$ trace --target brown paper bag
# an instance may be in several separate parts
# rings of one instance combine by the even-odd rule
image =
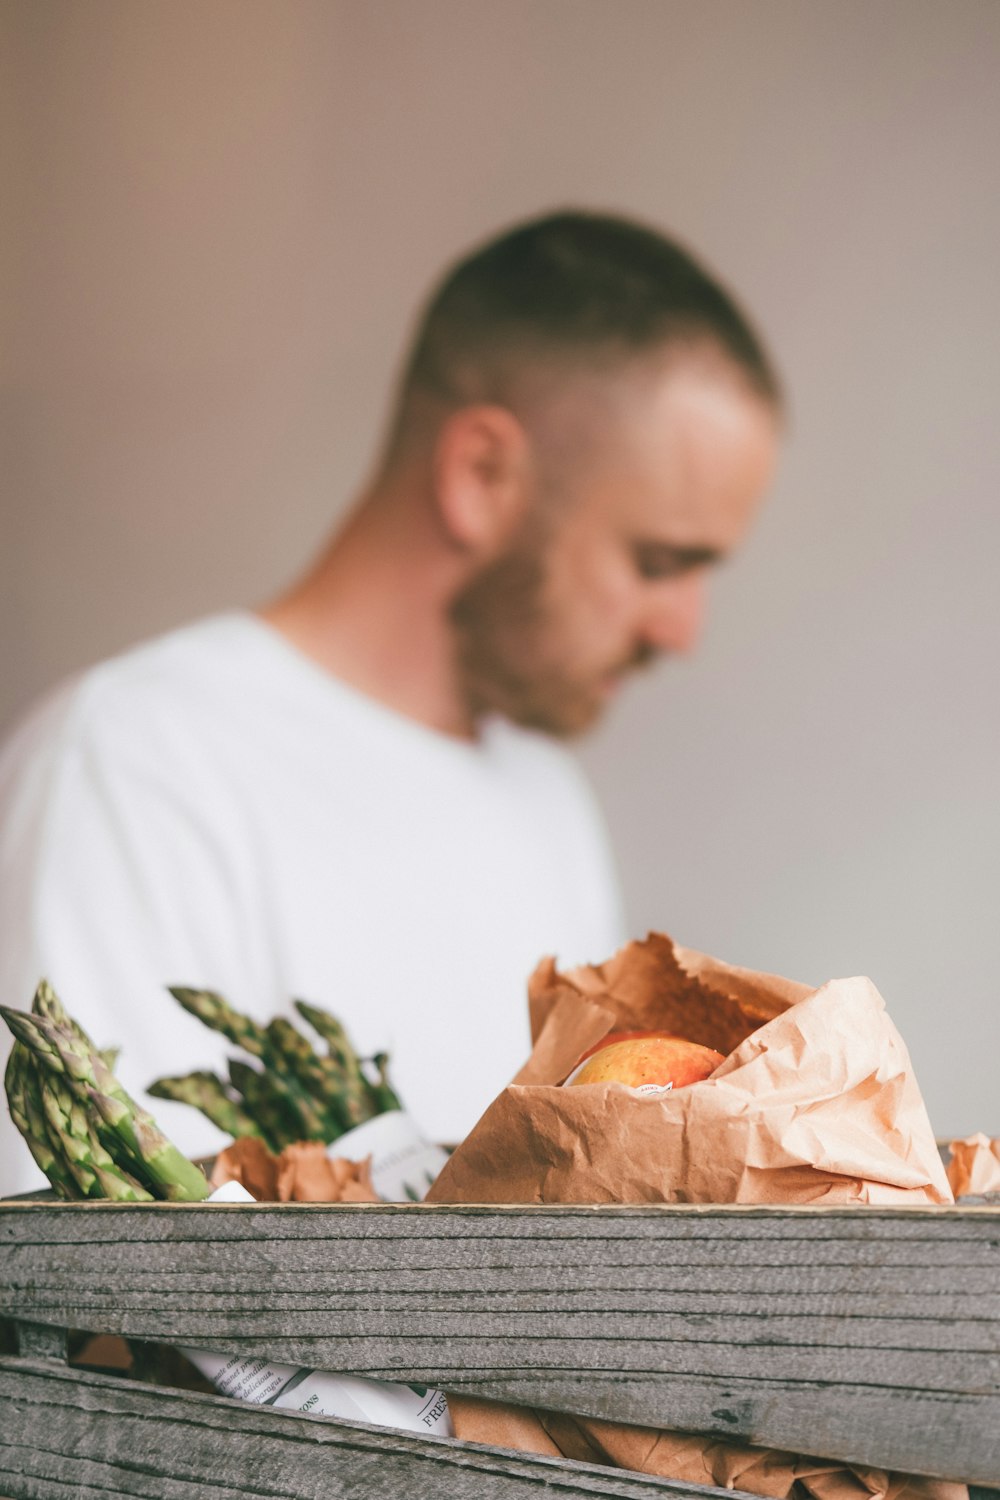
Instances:
[[[428,1195],[428,1201],[518,1203],[690,1202],[725,1203],[952,1202],[952,1196],[906,1050],[875,987],[865,978],[834,981],[817,990],[774,976],[738,969],[655,936],[629,945],[607,963],[560,975],[551,959],[540,964],[528,986],[533,1048],[529,1061],[451,1157]],[[637,1470],[642,1473],[744,1490],[779,1500],[966,1500],[965,1486],[871,1470],[708,1438],[449,1396],[457,1437]],[[659,1097],[639,1096],[619,1084],[560,1088],[582,1053],[614,1030],[667,1030],[727,1054],[711,1078]]]
[[[212,1170],[211,1185],[216,1188],[229,1181],[239,1181],[258,1202],[379,1202],[371,1181],[370,1156],[358,1162],[328,1156],[325,1145],[317,1141],[290,1144],[277,1157],[256,1137],[240,1137],[220,1153]]]
[[[947,1170],[948,1179],[955,1197],[1000,1193],[1000,1138],[991,1139],[982,1132],[966,1138],[950,1142],[950,1159]]]
[[[773,976],[738,970],[674,946],[667,937],[652,935],[643,943],[631,943],[605,965],[560,975],[551,960],[543,961],[530,982],[529,1000],[535,1044],[529,1061],[451,1156],[427,1197],[432,1202],[554,1203],[654,1202],[763,1203],[951,1203],[953,1199],[907,1051],[870,979],[834,980],[816,991]],[[710,1079],[658,1096],[639,1096],[620,1084],[559,1088],[583,1052],[614,1029],[663,1029],[728,1054]]]
[[[897,1474],[719,1440],[543,1411],[536,1412],[464,1396],[448,1395],[456,1438],[469,1441],[632,1470],[646,1475],[738,1490],[776,1500],[949,1500],[968,1500],[967,1486],[946,1481]]]

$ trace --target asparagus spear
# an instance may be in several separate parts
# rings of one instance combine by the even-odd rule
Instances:
[[[264,1028],[251,1018],[233,1009],[222,996],[212,991],[202,990],[179,986],[168,986],[169,991],[185,1010],[194,1015],[208,1027],[221,1033],[252,1056],[263,1058],[267,1050],[267,1036]]]
[[[65,1198],[74,1199],[83,1196],[63,1152],[60,1138],[51,1129],[46,1118],[43,1102],[44,1079],[27,1049],[18,1043],[21,1053],[22,1102],[29,1129],[29,1147],[32,1140],[48,1150],[52,1158],[50,1165],[43,1168],[50,1181]]]
[[[337,1018],[321,1008],[296,999],[293,1004],[298,1012],[327,1044],[330,1058],[342,1074],[342,1110],[346,1129],[364,1122],[378,1112],[372,1099],[361,1069],[360,1061],[351,1044],[344,1028]]]
[[[70,1031],[97,1052],[107,1068],[113,1072],[119,1056],[119,1048],[97,1049],[86,1032],[79,1024],[65,1009],[49,981],[43,978],[39,981],[32,1004],[32,1013]]]
[[[124,1167],[115,1162],[102,1145],[95,1130],[80,1114],[80,1106],[71,1112],[61,1109],[53,1099],[49,1080],[41,1079],[34,1100],[28,1095],[28,1116],[33,1130],[26,1138],[38,1164],[61,1196],[71,1200],[83,1197],[104,1198],[122,1202],[151,1202],[154,1196]],[[34,1143],[44,1138],[43,1150],[36,1150]]]
[[[75,1184],[78,1197],[92,1197],[98,1185],[96,1175],[86,1158],[90,1154],[73,1136],[73,1127],[67,1112],[63,1110],[55,1095],[51,1075],[40,1076],[36,1075],[38,1085],[33,1101],[41,1110],[46,1123],[48,1138]]]
[[[236,1059],[231,1059],[229,1065],[230,1080],[242,1095],[248,1108],[266,1134],[279,1143],[276,1148],[280,1150],[285,1144],[306,1139],[324,1139],[325,1124],[322,1111],[305,1092],[297,1088],[274,1068],[261,1072]]]
[[[314,1126],[311,1138],[329,1141],[348,1128],[344,1094],[344,1073],[331,1057],[318,1055],[306,1037],[285,1017],[276,1017],[266,1028],[269,1046],[266,1062],[269,1069],[280,1074],[299,1100],[305,1097]]]
[[[85,1107],[57,1076],[49,1075],[42,1083],[41,1100],[52,1138],[60,1141],[64,1161],[81,1190],[89,1197],[113,1199],[119,1201],[152,1201],[153,1195],[124,1168],[114,1161],[99,1140]]]
[[[162,1097],[178,1098],[194,1104],[232,1134],[258,1133],[275,1151],[290,1141],[308,1139],[330,1140],[377,1114],[401,1107],[388,1079],[385,1053],[371,1059],[378,1077],[369,1077],[338,1019],[323,1009],[296,1000],[296,1009],[328,1045],[322,1053],[287,1019],[279,1016],[265,1026],[233,1008],[219,993],[207,990],[172,985],[169,990],[183,1007],[262,1063],[262,1072],[237,1059],[230,1062],[229,1081],[242,1100],[234,1101],[224,1082],[209,1074],[190,1074],[192,1080],[162,1080],[153,1088]],[[231,1109],[242,1111],[234,1119]]]
[[[87,1096],[109,1128],[122,1144],[125,1153],[142,1163],[143,1172],[167,1201],[199,1201],[208,1195],[209,1185],[200,1170],[180,1152],[158,1128],[150,1116],[131,1101],[103,1093],[93,1087],[88,1087]]]
[[[244,1107],[253,1118],[259,1132],[271,1151],[279,1153],[288,1141],[294,1139],[297,1126],[297,1117],[291,1117],[284,1101],[276,1099],[272,1092],[268,1090],[263,1074],[249,1064],[230,1057],[228,1064],[229,1079],[233,1087],[241,1096]]]
[[[142,1173],[168,1198],[200,1200],[208,1194],[208,1185],[199,1170],[162,1135],[147,1112],[133,1101],[91,1046],[67,1029],[63,1029],[42,1018],[1,1007],[0,1012],[19,1041],[31,1048],[35,1058],[50,1074],[64,1078],[79,1100],[95,1103],[111,1134],[105,1138],[117,1141],[125,1167],[141,1164]],[[82,1161],[75,1164],[81,1171],[89,1170]],[[70,1170],[75,1167],[70,1157]]]
[[[276,1066],[296,1077],[318,1095],[325,1092],[331,1076],[323,1067],[321,1061],[307,1040],[290,1021],[283,1017],[276,1017],[265,1027],[266,1043],[265,1060],[268,1066]]]
[[[378,1080],[375,1084],[367,1080],[377,1107],[374,1113],[383,1113],[400,1110],[403,1106],[390,1081],[388,1074],[389,1057],[386,1052],[375,1053],[371,1060],[377,1070]]]
[[[187,1075],[161,1078],[150,1085],[147,1091],[151,1096],[189,1104],[200,1110],[214,1124],[231,1136],[263,1136],[250,1113],[236,1100],[232,1098],[223,1079],[209,1071],[196,1071]]]
[[[21,1043],[15,1041],[8,1056],[4,1077],[4,1087],[12,1119],[22,1135],[27,1139],[30,1134],[23,1097],[23,1084],[22,1061],[27,1052]]]
[[[341,1022],[328,1011],[297,998],[293,1003],[296,1010],[327,1044],[330,1055],[345,1073],[358,1070],[358,1059]]]
[[[335,1058],[352,1085],[353,1125],[376,1114],[401,1109],[401,1104],[388,1078],[388,1054],[376,1053],[371,1060],[377,1069],[378,1081],[373,1083],[364,1073],[361,1061],[351,1045],[344,1028],[337,1018],[322,1008],[297,999],[294,1003],[298,1011],[327,1043],[331,1057]]]
[[[32,1013],[36,1016],[48,1021],[52,1024],[71,1031],[81,1040],[92,1046],[90,1039],[82,1027],[67,1013],[54,989],[47,979],[43,978],[39,981],[32,1002]]]
[[[84,1082],[120,1090],[120,1086],[93,1050],[90,1044],[72,1031],[37,1015],[30,1015],[0,1005],[0,1013],[17,1039],[30,1049],[36,1060],[55,1074],[62,1074],[75,1083]]]
[[[27,1145],[37,1165],[62,1198],[72,1199],[79,1196],[75,1183],[61,1156],[52,1145],[42,1111],[29,1102],[27,1073],[31,1066],[29,1051],[19,1042],[15,1042],[10,1054],[5,1073],[4,1084],[12,1119]]]
[[[323,1120],[307,1081],[298,1082],[294,1069],[281,1066],[294,1059],[295,1064],[303,1061],[302,1049],[309,1051],[307,1042],[286,1022],[287,1032],[274,1022],[267,1028],[234,1008],[217,992],[171,985],[170,992],[182,1006],[211,1028],[220,1032],[251,1055],[270,1065],[269,1074],[253,1076],[266,1079],[264,1084],[251,1082],[249,1073],[240,1073],[250,1091],[247,1101],[252,1111],[258,1101],[267,1109],[266,1094],[273,1095],[271,1103],[281,1108],[271,1110],[271,1134],[275,1134],[276,1114],[285,1116],[290,1139],[319,1138],[325,1133]],[[240,1092],[245,1092],[242,1086],[233,1080]]]

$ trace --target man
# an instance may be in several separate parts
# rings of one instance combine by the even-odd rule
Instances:
[[[523,981],[538,958],[551,951],[565,964],[606,957],[624,937],[617,892],[599,821],[575,764],[557,741],[589,728],[631,671],[696,641],[707,569],[742,539],[773,471],[779,399],[776,378],[758,340],[728,295],[680,249],[654,232],[614,217],[566,213],[525,224],[473,254],[448,275],[425,313],[398,393],[387,440],[370,483],[327,552],[300,583],[260,612],[220,615],[138,648],[66,685],[25,723],[0,759],[0,991],[25,1008],[43,972],[99,1043],[123,1046],[122,1079],[138,1091],[158,1075],[221,1064],[219,1041],[179,1011],[162,987],[169,982],[216,988],[262,1019],[301,995],[336,1011],[362,1050],[390,1049],[398,1089],[428,1134],[450,1140],[464,1133],[523,1060],[527,1047]],[[186,1106],[157,1105],[163,1124],[188,1151],[210,1150],[220,1137]],[[18,1144],[4,1147],[0,1191],[36,1181]]]

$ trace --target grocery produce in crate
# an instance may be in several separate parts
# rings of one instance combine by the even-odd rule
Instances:
[[[112,1054],[101,1052],[63,1006],[48,981],[40,981],[29,1014],[0,1006],[0,1011],[15,1038],[4,1077],[11,1115],[43,1173],[64,1199],[111,1199],[120,1202],[201,1201],[211,1192],[203,1173],[162,1134],[149,1114],[131,1099],[111,1070]],[[199,1348],[185,1350],[186,1356],[226,1394],[250,1400],[427,1432],[451,1433],[447,1401],[440,1391],[270,1364],[260,1357],[221,1354]],[[227,1034],[254,1048],[265,1037],[288,1036],[282,1027],[259,1028],[212,997],[211,1011]],[[354,1163],[323,1160],[331,1181],[337,1179],[337,1197],[370,1202],[376,1196]],[[363,1094],[359,1085],[355,1092],[366,1110],[374,1102],[398,1104],[383,1077]],[[302,1157],[311,1154],[309,1143],[288,1146],[288,1164],[296,1183],[303,1181]],[[211,1195],[215,1201],[254,1202],[252,1194],[230,1181]],[[332,1017],[320,1017],[332,1037],[343,1035]],[[301,1048],[288,1037],[285,1055]],[[369,1083],[357,1066],[351,1076]],[[344,1040],[344,1056],[355,1057]]]
[[[777,976],[753,973],[676,946],[661,933],[629,944],[605,962],[561,973],[552,959],[543,960],[529,982],[529,1013],[535,1046],[511,1085],[493,1101],[447,1163],[429,1196],[437,1202],[549,1203],[662,1202],[949,1203],[953,1199],[909,1056],[873,983],[864,977],[834,980],[816,989]],[[682,1073],[676,1064],[700,1058],[701,1071]]]
[[[388,1057],[383,1052],[363,1061],[357,1054],[340,1022],[329,1012],[300,1000],[294,1002],[297,1011],[327,1047],[324,1052],[287,1018],[278,1016],[264,1025],[233,1008],[222,996],[211,990],[172,986],[169,991],[183,1008],[254,1058],[254,1062],[230,1058],[227,1080],[208,1070],[158,1079],[147,1090],[152,1096],[194,1105],[222,1130],[233,1137],[258,1136],[274,1153],[300,1141],[331,1142],[376,1116],[402,1108],[387,1076]]]
[[[533,1054],[453,1154],[428,1197],[435,1203],[549,1203],[946,1204],[952,1196],[905,1048],[872,982],[854,977],[815,989],[773,975],[756,974],[676,946],[663,934],[652,934],[601,963],[561,973],[552,959],[543,960],[528,983]],[[625,1468],[662,1478],[737,1489],[781,1500],[822,1493],[826,1500],[968,1500],[965,1487],[706,1436],[504,1404],[458,1393],[448,1396],[458,1439]],[[966,1143],[967,1179],[992,1182],[993,1145],[984,1137]],[[811,1256],[808,1241],[794,1237],[781,1250]],[[566,1279],[569,1294],[589,1289],[589,1266],[580,1280]]]
[[[0,1011],[15,1038],[5,1073],[5,1088],[11,1115],[39,1167],[64,1199],[101,1198],[127,1202],[168,1201],[200,1201],[210,1190],[203,1174],[161,1133],[152,1117],[128,1095],[112,1071],[113,1055],[99,1050],[79,1025],[68,1015],[51,986],[43,979],[36,990],[30,1014],[0,1006]]]
[[[656,1094],[706,1079],[724,1060],[723,1055],[713,1049],[664,1031],[614,1031],[583,1053],[577,1065],[565,1081],[564,1086],[618,1082],[641,1094]]]
[[[169,991],[187,1011],[242,1049],[252,1060],[230,1058],[227,1079],[206,1070],[157,1080],[148,1088],[152,1096],[193,1105],[239,1143],[255,1139],[276,1156],[303,1142],[335,1144],[338,1156],[356,1160],[370,1156],[374,1189],[383,1200],[421,1200],[448,1157],[441,1148],[425,1140],[388,1081],[388,1056],[382,1051],[367,1059],[358,1055],[339,1019],[323,1008],[296,999],[294,1008],[325,1046],[320,1046],[283,1015],[263,1024],[237,1010],[213,990],[175,986]]]

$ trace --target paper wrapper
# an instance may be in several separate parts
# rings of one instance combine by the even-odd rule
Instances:
[[[560,975],[551,959],[542,962],[530,981],[529,998],[534,1044],[530,1060],[451,1156],[427,1197],[430,1202],[554,1203],[951,1203],[953,1198],[907,1052],[872,982],[864,978],[834,980],[816,991],[773,976],[735,969],[651,935],[645,942],[627,945],[607,964]],[[619,1083],[559,1088],[581,1054],[613,1030],[669,1030],[727,1055],[709,1079],[659,1096],[640,1096]]]
[[[627,946],[606,964],[559,974],[552,959],[540,963],[528,986],[533,1048],[529,1061],[451,1156],[427,1197],[429,1202],[555,1203],[951,1203],[952,1195],[908,1055],[875,987],[865,977],[834,981],[817,990],[771,975],[737,969],[654,936]],[[838,1500],[966,1500],[965,1486],[874,1471],[711,1439],[449,1396],[456,1433],[461,1438],[638,1470],[643,1473],[741,1489],[764,1496]],[[618,1030],[665,1030],[716,1049],[726,1057],[709,1079],[659,1096],[639,1096],[618,1083],[560,1088],[583,1052]]]
[[[981,1132],[970,1137],[950,1142],[950,1159],[947,1170],[950,1185],[955,1198],[1000,1193],[1000,1138],[991,1139]]]
[[[286,1147],[279,1156],[274,1156],[260,1139],[242,1136],[220,1153],[213,1168],[211,1183],[216,1188],[229,1181],[238,1181],[259,1202],[380,1202],[371,1182],[370,1158],[356,1163],[343,1158],[330,1158],[322,1142],[301,1142]]]
[[[734,1489],[779,1500],[953,1500],[969,1500],[966,1485],[851,1466],[770,1449],[755,1449],[724,1441],[548,1412],[536,1412],[452,1394],[447,1397],[457,1439],[633,1470],[646,1475]]]

